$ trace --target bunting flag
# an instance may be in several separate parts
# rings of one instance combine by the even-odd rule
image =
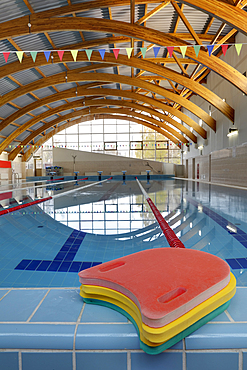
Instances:
[[[102,59],[103,61],[104,59],[105,53],[105,49],[100,49],[99,52]]]
[[[226,50],[227,52],[228,45],[224,45],[226,44],[222,45],[221,46],[224,57],[226,54]]]
[[[146,54],[147,48],[147,47],[142,47],[140,48],[141,50],[141,52],[144,59]]]
[[[167,47],[168,53],[170,58],[171,57],[172,57],[173,52],[174,48],[173,46],[171,47]]]
[[[85,50],[88,60],[90,60],[92,53],[93,50],[89,49],[85,49]]]
[[[196,56],[197,58],[201,47],[201,45],[195,45],[193,46]]]
[[[239,55],[242,47],[242,44],[235,44],[235,47],[238,55]]]
[[[36,60],[37,52],[35,51],[31,51],[30,53],[33,60],[34,63]]]
[[[73,58],[74,60],[75,61],[76,61],[78,52],[78,50],[70,50]]]
[[[17,51],[16,54],[18,58],[20,63],[22,63],[23,56],[24,52],[22,51]]]
[[[132,53],[133,48],[126,48],[126,50],[128,58],[130,58]]]
[[[61,59],[61,62],[64,54],[64,52],[62,49],[61,51],[57,51],[60,61]]]
[[[213,50],[214,46],[214,45],[207,45],[208,53],[210,57]]]
[[[3,55],[6,63],[7,63],[9,55],[10,55],[10,52],[3,52]]]
[[[113,52],[116,59],[118,58],[118,56],[120,49],[113,49]]]
[[[180,50],[184,59],[186,52],[187,49],[187,46],[180,46]]]
[[[51,52],[49,51],[44,51],[44,54],[48,63],[50,56]]]
[[[154,54],[155,58],[156,58],[160,49],[160,47],[153,47]]]

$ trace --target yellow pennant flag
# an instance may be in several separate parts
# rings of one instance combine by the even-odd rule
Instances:
[[[75,61],[76,61],[78,52],[78,50],[70,50],[73,58],[74,60]]]
[[[235,48],[237,52],[238,56],[239,55],[242,47],[242,44],[235,44]]]
[[[187,47],[188,46],[180,46],[180,48],[183,58],[184,58],[186,53]]]
[[[132,53],[133,48],[126,48],[126,50],[128,58],[130,58]]]
[[[17,51],[16,54],[18,58],[20,63],[22,63],[23,56],[24,52],[22,51]]]

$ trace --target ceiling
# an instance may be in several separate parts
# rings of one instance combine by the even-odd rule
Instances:
[[[53,135],[66,128],[79,122],[106,117],[131,120],[144,125],[159,132],[179,146],[197,142],[198,136],[207,139],[207,130],[216,131],[216,122],[211,116],[190,100],[192,95],[199,95],[226,116],[230,121],[234,122],[234,109],[207,88],[206,80],[209,73],[217,73],[247,95],[246,77],[225,62],[221,57],[223,53],[221,44],[227,44],[231,48],[239,31],[247,35],[247,0],[196,0],[174,1],[132,0],[95,0],[91,1],[73,0],[0,0],[0,152],[8,151],[10,161],[20,154],[25,162],[34,151]],[[193,120],[183,113],[183,109],[192,112],[197,119]],[[204,122],[203,126],[198,124],[200,119]]]

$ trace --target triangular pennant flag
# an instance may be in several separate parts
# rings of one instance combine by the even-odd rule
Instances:
[[[113,52],[116,59],[118,58],[118,56],[120,49],[113,49]]]
[[[196,56],[197,58],[201,47],[201,45],[195,45],[193,46]]]
[[[22,51],[17,51],[16,54],[18,58],[20,63],[22,63],[23,56],[24,52]]]
[[[147,47],[142,47],[140,48],[141,50],[141,52],[144,59],[146,54],[147,48]]]
[[[3,55],[6,63],[7,63],[9,55],[10,55],[10,52],[3,52]]]
[[[90,60],[92,53],[93,50],[89,49],[85,49],[85,50],[88,60]]]
[[[153,47],[154,54],[155,58],[156,58],[160,49],[160,47]]]
[[[168,53],[169,53],[169,57],[172,57],[173,52],[174,48],[173,46],[171,47],[167,47]]]
[[[33,60],[34,63],[36,60],[37,52],[35,51],[31,51],[30,53]]]
[[[73,58],[74,60],[75,61],[76,61],[78,52],[78,50],[70,50]]]
[[[132,53],[133,48],[126,48],[126,50],[128,58],[130,58]]]
[[[226,54],[226,50],[227,52],[228,45],[224,45],[226,44],[222,45],[221,44],[223,55],[224,53],[224,57]]]
[[[214,46],[214,45],[207,45],[208,53],[210,57],[213,50]]]
[[[57,51],[58,55],[60,60],[62,61],[63,56],[64,52],[63,50],[59,51],[61,50]]]
[[[238,55],[239,55],[242,47],[242,44],[235,44],[235,47]]]
[[[104,59],[105,53],[105,49],[100,49],[99,52],[102,59],[103,61]]]
[[[44,53],[47,61],[48,63],[49,59],[51,52],[49,51],[44,51]]]
[[[187,49],[187,46],[180,46],[180,50],[184,59],[186,52]]]

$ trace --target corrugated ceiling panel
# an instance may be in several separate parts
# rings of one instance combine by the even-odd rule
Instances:
[[[205,23],[207,22],[208,17],[207,13],[199,12],[195,9],[186,5],[185,4],[183,11],[183,13],[192,27],[196,33],[202,33],[204,28]],[[178,27],[177,32],[188,32],[187,28],[185,26],[181,20],[180,19]]]
[[[22,125],[28,121],[32,119],[33,118],[29,115],[25,115],[21,117],[16,120],[15,119],[15,123],[20,124],[18,125]]]
[[[32,103],[38,100],[36,99],[31,95],[29,93],[28,95],[24,95],[16,99],[12,100],[13,103],[22,108],[23,107]]]
[[[47,77],[49,76],[63,72],[67,71],[66,70],[65,66],[61,63],[62,64],[58,63],[60,64],[52,64],[41,66],[39,68]]]
[[[22,16],[29,15],[30,13],[29,9],[27,7],[23,1],[24,0],[1,0],[0,22],[3,22],[11,20]]]
[[[75,110],[71,109],[70,109],[60,112],[60,116],[61,114],[63,116],[73,112]]]
[[[51,44],[43,33],[39,34],[29,34],[24,36],[20,36],[13,38],[13,39],[22,50],[25,51],[51,50],[52,48]]]
[[[54,103],[49,103],[49,105],[51,108],[55,108],[62,105],[66,103],[64,100],[59,100],[61,101],[52,102]]]
[[[68,5],[68,4],[67,0],[29,0],[29,2],[35,12],[45,11],[46,10]]]
[[[34,125],[29,128],[34,131],[38,129],[43,126],[43,123],[41,122],[39,122]]]
[[[12,125],[9,125],[3,129],[0,133],[2,135],[7,137],[8,136],[15,131],[17,127]]]
[[[91,65],[91,63],[89,62],[72,62],[70,63],[66,63],[69,69],[72,70],[79,68],[85,67]]]
[[[39,97],[38,98],[42,99],[43,98],[54,94],[55,93],[57,92],[52,88],[48,87],[50,88],[43,88],[39,90],[35,90],[35,95]]]
[[[49,108],[45,106],[41,106],[43,107],[40,107],[30,112],[33,114],[36,116],[37,116],[49,110]]]
[[[11,91],[12,91],[20,86],[18,86],[18,85],[7,77],[2,79],[1,78],[0,87],[0,95],[4,95]]]
[[[98,39],[102,39],[109,36],[108,34],[99,32],[93,32],[83,31],[83,34],[86,42],[87,41]],[[94,47],[95,49],[97,48],[95,47]],[[102,46],[101,47],[102,49]]]
[[[10,115],[16,112],[18,109],[8,104],[1,106],[0,109],[0,117],[5,118],[6,118]]]
[[[25,70],[15,73],[12,75],[20,84],[25,85],[26,85],[33,82],[38,80],[42,78],[42,76],[34,69],[28,69],[30,70]]]
[[[80,43],[83,41],[81,37],[79,32],[74,31],[70,31],[66,32],[67,31],[63,31],[59,32],[49,32],[49,36],[50,36],[53,42],[56,46],[58,48],[62,47],[63,46],[73,44]]]
[[[57,85],[56,86],[59,91],[65,91],[65,90],[73,88],[77,86],[76,83],[66,83]]]
[[[147,20],[146,25],[146,26],[162,32],[170,32],[172,21],[173,16],[174,14],[174,10],[171,4],[168,5],[153,16]],[[148,4],[148,6],[147,13],[156,8],[159,4]]]
[[[48,122],[50,122],[60,117],[57,115],[53,115],[49,117],[48,117],[43,121]]]
[[[18,136],[16,139],[17,140],[22,142],[24,140],[31,134],[30,131],[25,131],[25,132]]]

